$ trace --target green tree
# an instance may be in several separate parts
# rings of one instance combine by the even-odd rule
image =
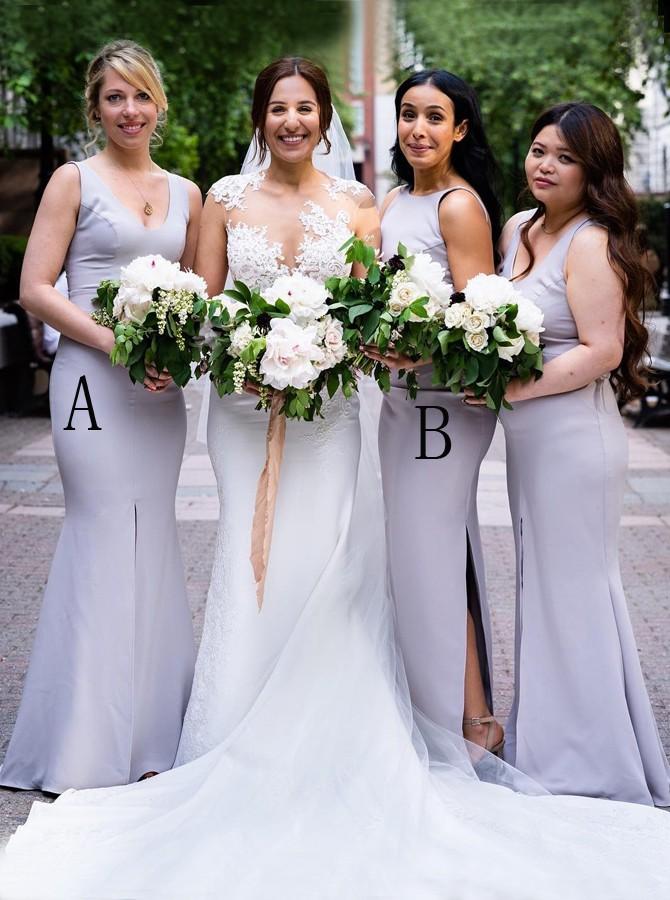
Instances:
[[[626,139],[640,125],[639,94],[628,85],[628,73],[644,55],[645,46],[661,47],[662,39],[652,2],[645,5],[637,0],[567,0],[560,2],[524,0],[453,0],[440,4],[427,0],[400,0],[400,12],[422,55],[424,65],[448,68],[472,84],[479,94],[488,135],[502,169],[504,198],[508,208],[514,208],[524,184],[523,165],[531,122],[544,107],[557,102],[577,99],[595,103],[614,117]]]
[[[249,107],[254,78],[260,69],[279,54],[309,55],[331,71],[336,88],[342,81],[337,50],[347,22],[348,4],[343,0],[294,0],[290,4],[280,0],[225,0],[216,4],[177,2],[166,0],[131,0],[119,5],[105,0],[63,0],[47,3],[18,3],[13,0],[0,0],[0,111],[5,129],[20,125],[41,136],[41,188],[54,168],[54,136],[80,145],[85,143],[82,96],[86,66],[98,47],[110,39],[131,38],[147,46],[156,56],[164,73],[170,106],[164,145],[157,153],[158,160],[206,185],[219,176],[234,171],[250,138]]]

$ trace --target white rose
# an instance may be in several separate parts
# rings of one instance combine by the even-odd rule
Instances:
[[[498,345],[497,351],[500,358],[509,362],[523,350],[525,341],[523,335],[518,338],[511,339],[511,346],[502,346]]]
[[[394,303],[395,306],[404,309],[415,300],[424,295],[420,291],[414,283],[409,280],[406,272],[402,271],[394,275],[390,297],[389,304]]]
[[[120,279],[122,285],[126,284],[151,293],[157,286],[167,291],[174,289],[176,279],[180,273],[179,264],[168,260],[158,254],[134,258],[128,266],[121,268]]]
[[[114,301],[113,310],[113,315],[122,322],[134,322],[140,324],[144,322],[152,301],[152,291],[145,288],[136,287],[126,284],[121,284]]]
[[[390,313],[394,316],[400,316],[406,307],[399,299],[394,299],[392,296],[389,301],[389,305],[388,308]]]
[[[321,336],[323,355],[323,361],[316,363],[317,367],[320,371],[333,367],[343,360],[346,354],[346,346],[343,341],[343,328],[341,323],[330,316],[327,316],[321,321],[325,323],[325,328]]]
[[[472,350],[476,351],[480,351],[488,345],[488,334],[484,331],[471,333],[469,332],[465,334],[465,341]]]
[[[189,270],[185,271],[181,270],[175,274],[174,289],[190,292],[198,295],[203,298],[207,298],[207,285],[204,279],[193,272]]]
[[[464,290],[467,301],[475,310],[491,314],[500,306],[510,303],[516,302],[519,295],[507,278],[495,275],[478,274],[468,281]]]
[[[484,331],[490,325],[490,317],[486,314],[473,309],[469,314],[466,313],[463,318],[462,325],[466,332],[475,333]]]
[[[452,329],[461,327],[463,323],[465,310],[463,303],[455,303],[448,306],[444,311],[444,323],[446,327]]]
[[[253,337],[253,333],[250,323],[245,321],[234,329],[231,334],[230,353],[234,356],[240,356],[242,352],[249,344]]]
[[[290,308],[290,319],[299,324],[306,324],[322,317],[328,310],[327,302],[329,295],[324,285],[311,278],[300,273],[294,273],[290,275],[281,276],[262,294],[269,303],[274,303],[279,299],[283,300]]]
[[[523,296],[519,294],[515,300],[518,304],[518,310],[515,323],[518,330],[524,332],[530,332],[537,334],[544,331],[543,322],[543,313],[534,303]]]
[[[271,323],[270,330],[267,336],[265,352],[260,365],[260,371],[264,383],[278,390],[283,390],[290,386],[298,389],[307,387],[318,375],[318,370],[313,363],[322,363],[324,353],[315,343],[317,331],[315,326],[301,327],[288,318],[274,318]]]
[[[535,332],[526,332],[525,337],[535,346],[539,348],[540,344],[540,338],[539,333]]]

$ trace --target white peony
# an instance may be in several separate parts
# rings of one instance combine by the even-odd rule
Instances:
[[[501,276],[494,275],[478,274],[468,281],[464,290],[467,301],[473,309],[489,314],[493,313],[500,306],[516,302],[520,296],[508,279]]]
[[[172,290],[175,286],[176,279],[182,274],[178,263],[169,261],[160,255],[150,255],[135,258],[128,266],[121,268],[120,281],[122,285],[132,286],[141,291],[153,292],[155,288],[159,287],[166,291]]]
[[[513,358],[519,354],[523,349],[525,341],[523,336],[511,339],[511,346],[502,346],[498,345],[497,351],[500,358],[509,362],[512,362]]]
[[[253,332],[249,322],[244,321],[232,331],[231,335],[230,350],[231,355],[239,357],[243,351],[253,339]]]
[[[115,297],[113,307],[113,315],[120,321],[125,323],[132,322],[139,324],[143,323],[151,305],[153,291],[122,283]]]
[[[323,284],[298,272],[281,276],[262,294],[269,303],[274,303],[279,299],[283,300],[291,309],[290,318],[298,324],[307,324],[322,317],[328,310],[327,302],[329,295]]]
[[[465,335],[465,341],[472,350],[476,351],[480,351],[488,345],[488,336],[485,330],[479,332],[467,332]]]
[[[260,371],[264,383],[278,390],[283,390],[290,386],[298,389],[306,387],[319,375],[314,363],[322,363],[324,353],[316,344],[317,330],[315,326],[301,327],[289,318],[276,318],[271,321],[270,331],[267,336],[265,352],[260,365]]]
[[[465,317],[465,304],[461,303],[453,303],[444,309],[444,323],[446,328],[452,329],[461,327]]]
[[[412,263],[407,271],[410,278],[420,291],[420,296],[427,296],[436,302],[436,307],[445,308],[448,304],[454,287],[445,281],[446,270],[427,253],[419,253],[414,256]]]
[[[321,340],[323,355],[323,360],[317,363],[317,367],[320,371],[331,368],[343,360],[346,354],[346,346],[343,341],[343,328],[341,323],[330,316],[327,316],[319,322],[319,336]]]
[[[523,296],[519,294],[515,302],[518,302],[518,310],[515,322],[517,329],[524,332],[530,332],[534,334],[538,334],[544,330],[543,324],[543,313],[534,303]]]
[[[196,294],[203,298],[207,299],[207,285],[204,279],[190,270],[180,270],[175,274],[174,285],[174,289],[185,291]]]

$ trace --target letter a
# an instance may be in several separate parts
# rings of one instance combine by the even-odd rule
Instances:
[[[415,459],[442,459],[451,451],[451,440],[444,430],[449,420],[449,415],[447,410],[440,406],[424,405],[416,405],[415,408],[420,410],[420,427],[421,431],[420,442],[420,455]],[[435,456],[428,456],[426,452],[426,433],[429,431],[437,432],[442,436],[444,443],[444,448],[442,454]],[[438,427],[427,428],[427,417],[426,410],[433,409],[440,410],[442,417],[442,422]]]
[[[73,403],[69,420],[67,426],[62,430],[76,430],[72,423],[74,412],[78,410],[82,411],[87,409],[91,423],[88,430],[103,430],[97,425],[92,402],[85,375],[81,375],[79,380]],[[82,407],[76,407],[79,393],[82,388],[86,401],[86,405]]]

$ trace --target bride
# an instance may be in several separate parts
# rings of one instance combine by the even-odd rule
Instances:
[[[335,398],[323,406],[324,419],[314,423],[288,422],[263,609],[258,613],[249,554],[255,487],[264,460],[267,413],[256,412],[252,396],[235,396],[211,401],[209,442],[221,494],[222,512],[204,635],[177,768],[129,787],[67,792],[51,806],[37,803],[7,847],[0,871],[0,897],[8,898],[120,898],[260,900],[542,900],[585,898],[665,898],[670,886],[665,860],[670,832],[670,816],[647,807],[572,797],[550,797],[503,763],[477,749],[476,772],[463,739],[413,717],[386,594],[382,505],[370,442],[362,440],[358,404]],[[330,96],[324,73],[307,61],[287,58],[270,65],[257,79],[252,112],[260,157],[269,157],[268,169],[217,181],[208,197],[198,260],[215,293],[228,273],[262,289],[280,273],[298,270],[319,279],[347,271],[339,247],[351,232],[377,240],[378,223],[371,196],[361,185],[322,174],[311,161],[318,142],[329,140]]]

